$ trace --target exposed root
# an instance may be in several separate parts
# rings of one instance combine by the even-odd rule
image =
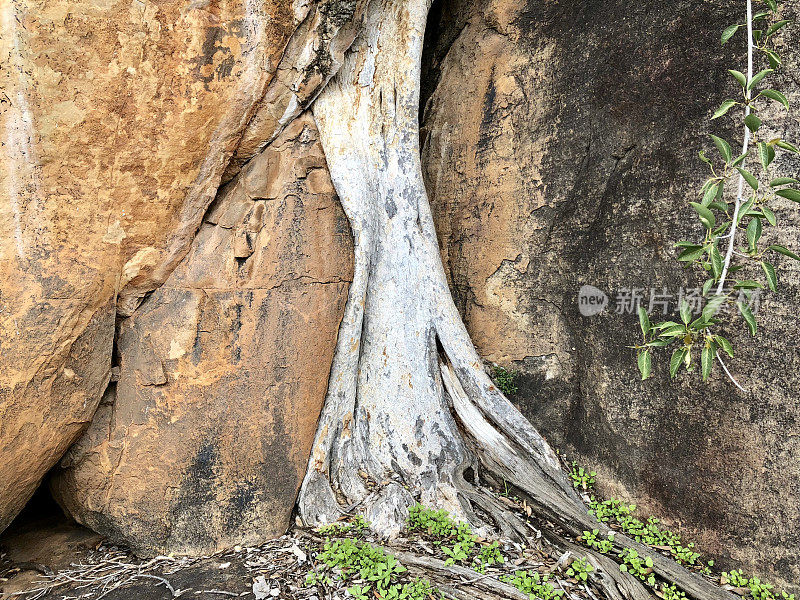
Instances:
[[[96,562],[89,564],[80,563],[54,573],[43,574],[36,586],[25,591],[8,594],[6,598],[23,597],[27,600],[35,600],[45,597],[55,590],[62,588],[78,590],[90,590],[95,598],[100,599],[117,589],[125,587],[141,579],[149,579],[166,588],[174,598],[178,593],[166,578],[155,574],[157,572],[168,573],[191,566],[197,560],[192,558],[160,556],[144,562],[132,562],[128,554],[120,550],[113,550],[108,552]]]
[[[372,0],[366,12],[364,29],[345,58],[340,70],[316,101],[313,109],[333,181],[353,230],[355,245],[355,272],[331,370],[328,392],[298,503],[300,516],[308,526],[332,522],[354,508],[372,522],[374,529],[390,538],[401,530],[409,505],[418,499],[424,504],[443,508],[478,528],[495,529],[511,539],[525,536],[526,526],[481,489],[483,482],[501,479],[512,483],[542,521],[553,523],[575,538],[585,530],[610,531],[592,517],[562,471],[556,455],[544,439],[488,378],[449,292],[421,171],[418,134],[419,66],[429,0]],[[642,557],[652,557],[655,572],[699,600],[732,600],[733,596],[622,534],[615,535],[615,547],[636,549]],[[641,600],[650,596],[633,577],[613,568],[607,558],[591,555],[606,575],[601,582],[616,599]]]
[[[453,565],[449,566],[442,561],[435,558],[422,556],[402,551],[397,551],[390,548],[383,548],[386,552],[395,555],[403,565],[411,568],[415,567],[427,577],[438,584],[440,579],[444,579],[452,590],[463,589],[473,589],[490,594],[490,598],[517,600],[528,600],[528,596],[510,585],[502,582],[491,576],[476,576],[476,572],[467,568]]]
[[[653,596],[637,579],[621,572],[617,563],[609,557],[573,543],[551,532],[547,532],[545,536],[555,546],[565,551],[572,552],[575,556],[584,557],[595,569],[590,575],[609,600],[652,600]]]

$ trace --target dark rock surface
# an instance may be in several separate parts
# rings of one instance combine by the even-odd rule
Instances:
[[[800,405],[798,401],[800,354],[797,350],[800,264],[777,259],[782,291],[762,302],[761,330],[754,340],[745,333],[743,322],[733,320],[729,329],[738,353],[730,366],[749,391],[741,394],[718,372],[707,386],[694,373],[669,381],[666,355],[657,356],[654,379],[640,382],[631,345],[639,340],[636,315],[621,308],[624,291],[641,289],[647,306],[651,288],[672,294],[671,313],[681,292],[703,282],[675,262],[674,242],[699,234],[695,219],[683,207],[696,198],[705,176],[696,150],[712,147],[706,133],[738,137],[729,122],[708,123],[712,111],[736,90],[725,69],[743,65],[743,36],[721,49],[718,36],[727,24],[742,21],[743,2],[671,1],[635,4],[604,1],[441,0],[434,5],[429,24],[422,98],[425,173],[453,291],[480,353],[489,360],[521,370],[516,403],[553,444],[597,471],[604,495],[634,499],[647,513],[664,517],[723,566],[738,566],[794,588],[800,577]],[[779,41],[787,65],[776,83],[794,102],[791,112],[770,111],[777,135],[800,140],[799,33],[795,28]],[[800,220],[795,204],[781,205],[778,228],[768,235],[798,248]],[[576,298],[582,285],[593,285],[609,295],[609,305],[599,316],[583,317]],[[800,161],[779,159],[777,172],[797,177]],[[797,2],[785,2],[786,15],[797,15]]]

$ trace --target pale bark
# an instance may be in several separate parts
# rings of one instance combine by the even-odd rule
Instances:
[[[330,376],[328,392],[298,503],[301,519],[308,525],[325,524],[355,510],[365,516],[376,530],[389,536],[400,529],[412,501],[443,508],[474,525],[497,528],[506,536],[524,536],[520,521],[501,508],[480,483],[505,480],[527,497],[540,518],[548,519],[575,536],[591,528],[608,529],[594,520],[561,471],[555,452],[491,382],[462,322],[448,288],[421,171],[418,130],[420,59],[429,0],[373,0],[367,9],[364,26],[335,78],[327,85],[313,105],[331,175],[352,228],[355,247],[355,270]],[[615,536],[618,546],[636,547],[642,554],[654,555],[656,570],[697,598],[728,598],[732,596],[620,534]]]

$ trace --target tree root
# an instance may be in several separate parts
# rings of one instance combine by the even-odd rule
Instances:
[[[609,528],[594,519],[567,479],[550,445],[504,396],[487,375],[449,292],[422,175],[419,153],[418,109],[421,52],[429,0],[372,0],[366,10],[364,27],[338,72],[314,103],[313,110],[333,181],[354,234],[355,269],[331,371],[328,391],[298,503],[299,513],[306,525],[322,525],[357,507],[379,533],[392,537],[403,527],[408,506],[417,501],[444,509],[480,528],[494,528],[510,539],[525,537],[526,525],[483,489],[483,482],[501,479],[514,485],[542,521],[554,523],[572,537],[594,528],[607,535]],[[615,549],[630,548],[653,560],[655,573],[699,600],[735,600],[731,595],[645,546],[617,533],[614,539]],[[650,595],[634,578],[611,566],[611,559],[584,551],[606,575],[599,581],[614,599],[643,600]],[[484,582],[484,593],[512,593],[504,588]]]
[[[444,585],[456,591],[463,587],[471,592],[476,591],[488,593],[490,598],[499,598],[513,600],[528,600],[528,596],[514,587],[495,578],[477,575],[473,570],[455,565],[449,566],[445,562],[435,558],[422,556],[407,552],[394,550],[390,548],[382,548],[388,553],[392,554],[405,566],[411,569],[424,572],[425,576],[440,585],[438,580],[444,579]]]
[[[552,532],[544,532],[545,537],[556,547],[569,552],[578,557],[585,558],[595,569],[590,575],[598,587],[602,590],[609,600],[652,600],[653,596],[644,585],[631,575],[620,571],[618,564],[611,558],[607,556],[573,543]]]

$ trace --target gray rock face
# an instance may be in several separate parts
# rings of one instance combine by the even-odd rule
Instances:
[[[740,320],[727,327],[738,353],[729,366],[749,391],[739,393],[719,372],[704,386],[695,373],[668,380],[668,354],[657,357],[655,378],[640,382],[631,345],[639,341],[637,318],[623,297],[638,289],[649,306],[651,289],[671,295],[668,312],[675,312],[679,294],[703,282],[674,261],[673,243],[700,235],[696,221],[683,207],[696,197],[706,175],[696,151],[711,146],[707,132],[739,139],[730,121],[709,123],[710,112],[736,91],[725,69],[744,64],[743,36],[721,49],[718,36],[727,24],[742,21],[743,2],[712,3],[688,0],[633,4],[607,1],[515,2],[508,0],[445,0],[436,4],[430,18],[422,101],[425,173],[452,288],[479,351],[488,359],[522,371],[516,403],[553,444],[598,471],[602,494],[634,499],[645,513],[663,517],[724,567],[736,566],[791,587],[800,579],[800,430],[798,326],[800,263],[777,259],[781,291],[762,302],[761,329],[753,340]],[[799,31],[794,29],[780,40],[786,67],[775,83],[795,102],[789,116],[777,109],[766,118],[785,139],[800,139]],[[798,248],[800,217],[793,203],[785,202],[770,238]],[[594,286],[609,296],[605,310],[594,316],[582,315],[577,293],[584,284]],[[800,161],[779,158],[776,172],[797,177]],[[798,2],[785,2],[787,18],[797,14]]]

